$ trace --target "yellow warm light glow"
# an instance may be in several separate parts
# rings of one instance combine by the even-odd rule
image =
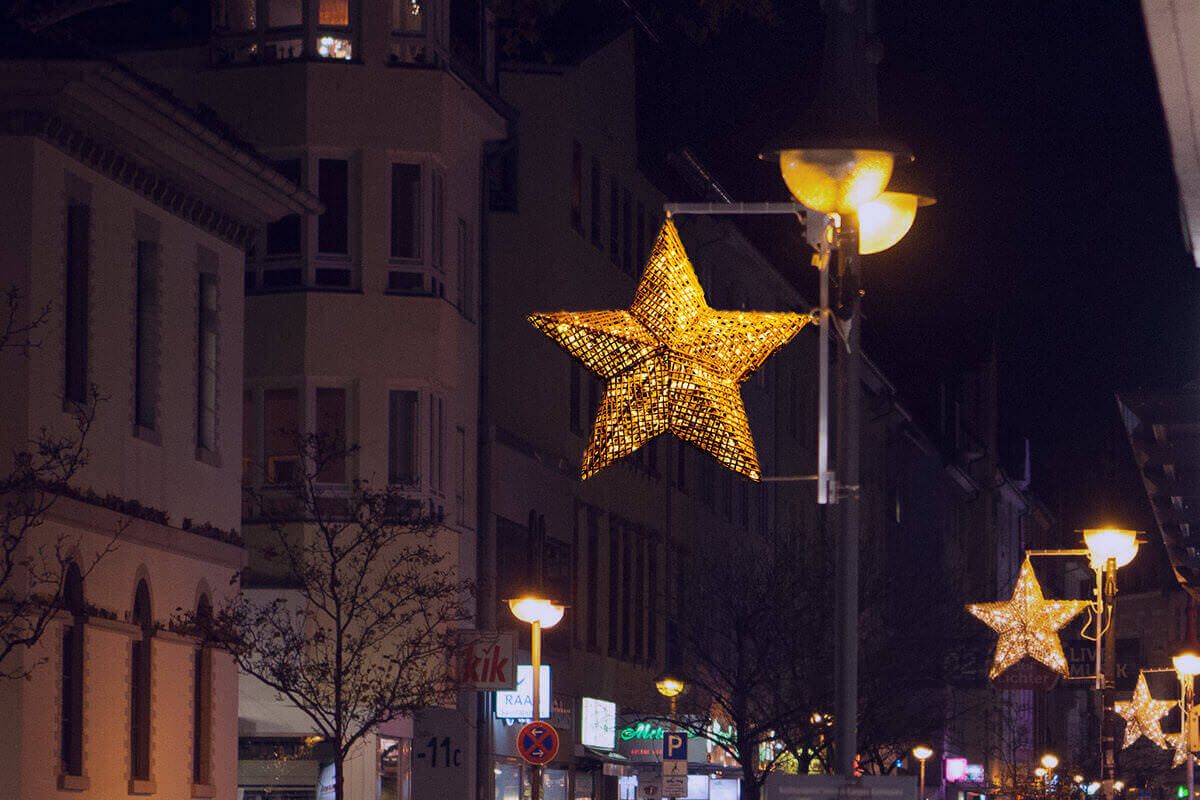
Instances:
[[[546,599],[532,596],[527,596],[519,598],[507,600],[511,611],[517,619],[530,624],[537,622],[544,629],[552,628],[564,617],[565,607]]]
[[[1068,666],[1058,634],[1059,630],[1091,604],[1086,601],[1064,600],[1045,600],[1030,561],[1027,557],[1021,567],[1010,601],[972,604],[967,606],[967,610],[997,632],[999,636],[990,675],[993,679],[1026,657],[1030,657],[1062,675],[1068,675]]]
[[[883,150],[839,148],[785,149],[780,154],[780,169],[785,182],[795,199],[807,208],[825,214],[838,213],[842,214],[853,213],[880,195],[888,184],[894,167],[895,155]]]
[[[1175,706],[1175,701],[1155,700],[1151,697],[1144,672],[1139,674],[1134,693],[1130,701],[1114,701],[1114,711],[1125,720],[1125,730],[1122,748],[1128,748],[1140,738],[1144,736],[1160,748],[1168,748],[1168,743],[1159,720]]]
[[[663,224],[629,310],[535,313],[528,320],[606,382],[590,440],[582,459],[582,478],[586,478],[637,449],[665,431],[707,452],[728,468],[759,481],[760,469],[739,386],[776,350],[798,333],[811,319],[810,315],[788,312],[717,311],[710,309],[671,219]]]
[[[863,255],[878,253],[891,247],[901,240],[913,225],[920,199],[918,195],[908,193],[886,191],[876,198],[860,206],[857,212],[859,227],[859,253]]]
[[[1106,528],[1084,530],[1084,540],[1090,555],[1091,566],[1095,569],[1102,569],[1109,559],[1115,559],[1117,567],[1122,567],[1131,562],[1138,552],[1137,532],[1133,531]]]
[[[1073,782],[1078,784],[1084,782],[1084,776],[1080,774],[1073,775]]]
[[[672,698],[681,694],[684,690],[685,686],[684,681],[678,678],[670,676],[663,676],[656,681],[656,689],[664,697]]]
[[[1113,784],[1113,789],[1118,792],[1124,790],[1125,786],[1124,782],[1120,781],[1115,781]]]
[[[1175,671],[1181,676],[1188,677],[1193,677],[1200,674],[1200,656],[1192,652],[1188,651],[1175,656],[1172,660]]]
[[[914,756],[923,762],[931,756],[933,755],[933,750],[926,746],[920,745],[913,748],[912,752]]]
[[[1059,763],[1059,759],[1053,754],[1045,754],[1041,759],[1041,764],[1047,771],[1051,771],[1057,767]]]
[[[1044,777],[1048,771],[1042,767],[1037,767],[1034,772],[1037,777]]]

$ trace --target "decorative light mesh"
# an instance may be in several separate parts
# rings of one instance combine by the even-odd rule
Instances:
[[[812,319],[806,314],[718,311],[710,309],[671,219],[662,226],[629,311],[552,312],[531,314],[528,320],[606,382],[591,439],[581,461],[583,479],[632,452],[662,432],[670,432],[710,454],[727,467],[757,481],[760,477],[758,460],[740,392],[740,384],[777,349],[789,340]]]
[[[1161,727],[1160,719],[1176,705],[1175,701],[1155,700],[1151,697],[1144,673],[1140,672],[1132,700],[1114,702],[1114,711],[1125,719],[1125,729],[1122,748],[1128,748],[1140,738],[1144,736],[1161,748],[1169,748],[1166,737]]]
[[[967,606],[967,610],[997,632],[999,636],[990,675],[993,679],[1027,656],[1032,658],[1062,675],[1068,675],[1068,666],[1058,634],[1059,630],[1091,604],[1085,600],[1046,600],[1027,556],[1022,565],[1010,601],[972,604]]]
[[[1188,748],[1186,726],[1184,730],[1178,733],[1166,734],[1165,738],[1167,739],[1169,745],[1173,750],[1173,767],[1178,767],[1186,762],[1188,755]]]

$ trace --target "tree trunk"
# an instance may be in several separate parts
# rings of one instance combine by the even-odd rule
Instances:
[[[343,772],[343,766],[344,760],[340,750],[334,755],[335,779],[335,800],[345,800],[345,792]]]
[[[742,784],[740,800],[759,800],[761,793],[761,786],[755,778],[748,776],[742,776]]]

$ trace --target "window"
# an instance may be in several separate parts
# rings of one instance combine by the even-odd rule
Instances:
[[[316,481],[323,483],[343,484],[347,481],[346,468],[347,391],[343,388],[317,388],[315,398],[315,414],[316,418],[315,433],[323,463],[317,465]]]
[[[131,621],[141,629],[132,643],[130,697],[130,774],[133,780],[150,781],[151,663],[151,638],[153,634],[153,625],[148,587],[145,580],[140,580],[136,589]]]
[[[609,551],[608,568],[609,572],[608,601],[608,655],[615,657],[619,655],[620,616],[620,597],[621,585],[620,580],[621,528],[619,524],[610,518],[609,533]]]
[[[345,27],[350,25],[349,12],[349,0],[319,0],[319,26],[326,26]]]
[[[62,595],[63,606],[73,617],[63,625],[61,658],[60,747],[60,774],[71,776],[82,776],[83,684],[84,633],[86,606],[84,601],[82,576],[78,566],[72,561],[68,566],[64,577]]]
[[[268,389],[263,392],[264,432],[264,458],[266,470],[266,482],[273,484],[285,484],[299,481],[301,477],[297,447],[300,430],[299,393],[295,388],[282,389]]]
[[[378,772],[379,800],[412,800],[412,740],[407,738],[402,739],[380,736],[378,740]]]
[[[434,171],[432,177],[431,205],[432,209],[431,232],[431,256],[432,266],[439,271],[443,269],[444,232],[444,174],[439,171]]]
[[[459,468],[458,481],[455,488],[456,510],[456,524],[466,527],[467,521],[466,496],[468,455],[465,429],[459,425],[456,429],[456,437]]]
[[[598,631],[600,615],[598,605],[599,565],[600,561],[599,544],[599,512],[591,508],[587,508],[587,576],[586,581],[587,631],[586,635],[587,647],[594,652],[598,647]]]
[[[212,695],[211,652],[209,648],[201,646],[196,648],[193,661],[192,783],[198,785],[211,785],[211,715]],[[197,619],[203,621],[211,619],[212,613],[211,605],[207,597],[202,595],[197,607]]]
[[[253,31],[256,26],[256,0],[220,0],[216,6],[214,28],[220,32],[239,33]]]
[[[64,395],[66,400],[81,403],[87,401],[88,387],[88,355],[89,335],[88,326],[89,304],[89,257],[90,207],[82,204],[73,204],[68,207],[66,239],[66,273],[64,307],[65,325],[64,372],[65,376]]]
[[[325,254],[349,255],[349,162],[345,159],[327,159],[323,158],[318,160],[318,196],[325,209],[318,219],[318,252]]]
[[[389,483],[394,485],[411,486],[418,482],[417,443],[418,392],[405,390],[389,392],[389,454],[388,463]]]
[[[637,535],[635,530],[631,528],[624,528],[622,538],[621,569],[624,580],[621,588],[628,593],[634,588],[630,585],[637,580],[637,576],[634,572],[634,551]],[[631,636],[633,632],[632,617],[634,610],[634,604],[627,594],[622,604],[622,610],[620,646],[620,653],[623,658],[628,658],[631,653]]]
[[[621,263],[623,271],[630,275],[634,274],[632,224],[632,198],[629,190],[625,188],[622,192],[622,239],[623,247]]]
[[[646,569],[646,554],[647,542],[644,536],[639,535],[635,541],[636,559],[633,590],[634,596],[633,655],[636,660],[642,660],[644,653],[646,593],[645,575]]]
[[[151,431],[156,428],[157,416],[157,382],[159,327],[158,252],[157,242],[139,240],[136,244],[136,266],[134,384],[134,413],[135,423],[139,428]]]
[[[572,148],[570,198],[570,217],[572,227],[581,234],[583,233],[583,162],[582,147],[578,141],[572,141]]]
[[[303,25],[303,0],[268,0],[267,7],[267,18],[268,26],[272,28],[291,27]]]
[[[422,34],[425,30],[425,21],[427,16],[421,0],[392,0],[392,22],[393,32],[401,34],[411,35]]]
[[[197,401],[197,448],[210,452],[217,451],[217,398],[218,376],[218,292],[217,275],[210,273],[200,273],[198,289],[198,368]]]
[[[609,211],[609,254],[611,261],[615,264],[619,264],[620,224],[619,194],[620,190],[615,175],[610,182]]]
[[[243,432],[242,441],[243,445],[242,460],[242,480],[245,485],[253,484],[255,472],[257,447],[257,408],[255,395],[252,389],[246,388],[243,393]]]
[[[291,214],[268,224],[266,231],[266,254],[268,258],[277,257],[298,256],[301,252],[301,215]],[[276,171],[296,185],[301,185],[301,161],[298,157],[273,161],[272,166]]]
[[[602,189],[600,164],[598,159],[594,157],[591,160],[590,208],[590,235],[592,244],[602,249],[601,196]]]
[[[390,254],[392,258],[418,260],[422,254],[421,241],[421,165],[396,163],[392,164],[391,187],[391,247]]]
[[[657,661],[658,610],[659,592],[659,545],[656,537],[652,537],[648,543],[648,570],[647,581],[649,592],[647,607],[647,631],[646,654],[647,660],[652,664]]]
[[[581,405],[581,385],[583,377],[581,367],[573,361],[569,365],[570,372],[569,387],[569,421],[571,433],[582,434]]]
[[[474,319],[473,306],[474,302],[473,283],[473,246],[468,223],[459,217],[457,227],[457,276],[459,299],[458,306],[462,315],[468,319]]]
[[[444,401],[442,397],[432,396],[430,406],[430,438],[429,443],[430,487],[434,492],[442,493],[444,486],[444,449],[443,445],[444,419]]]

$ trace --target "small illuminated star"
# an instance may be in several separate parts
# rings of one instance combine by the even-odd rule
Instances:
[[[1114,703],[1114,711],[1126,720],[1123,748],[1128,748],[1143,735],[1159,747],[1167,748],[1168,744],[1159,720],[1176,705],[1175,701],[1155,700],[1151,697],[1144,673],[1140,672],[1134,693],[1130,701],[1118,701]]]
[[[669,432],[712,455],[725,466],[754,480],[760,479],[760,468],[740,392],[740,384],[778,348],[790,340],[812,318],[806,314],[783,312],[714,311],[710,309],[671,219],[663,224],[629,310],[539,313],[528,316],[530,321],[606,382],[590,441],[581,461],[583,479],[636,450],[661,433]]]
[[[1178,733],[1166,734],[1165,738],[1173,750],[1173,767],[1178,767],[1186,761],[1188,756],[1187,738],[1186,732],[1182,731]]]
[[[967,606],[968,611],[1000,634],[989,678],[993,679],[1025,657],[1030,657],[1062,675],[1068,674],[1068,666],[1058,634],[1059,630],[1090,605],[1087,601],[1069,600],[1045,600],[1030,561],[1027,557],[1021,567],[1010,601],[972,604]]]

